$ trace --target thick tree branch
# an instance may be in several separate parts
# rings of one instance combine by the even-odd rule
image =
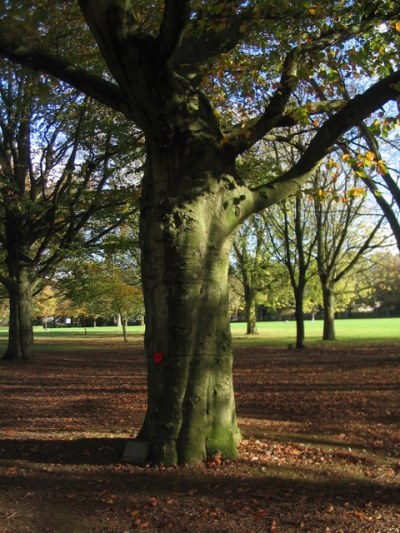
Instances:
[[[400,249],[400,222],[393,209],[393,207],[380,192],[379,188],[372,176],[365,175],[362,179],[374,197],[377,203],[380,207],[386,218],[391,228],[396,240],[399,251]],[[370,151],[374,153],[376,161],[382,160],[383,158],[380,152],[379,145],[374,135],[373,135],[363,120],[358,126],[361,135],[367,144]],[[383,180],[392,196],[394,202],[400,207],[400,190],[388,169],[380,174]],[[337,144],[343,152],[353,156],[345,139],[339,139]],[[318,96],[324,101],[325,96],[321,86],[314,80],[310,80]],[[344,83],[343,84],[343,89],[345,93],[347,101],[351,99],[348,93]]]
[[[307,180],[310,175],[329,151],[339,137],[355,126],[389,101],[396,100],[400,97],[399,85],[400,81],[400,71],[396,71],[389,76],[377,82],[362,94],[357,96],[351,100],[341,109],[324,123],[314,137],[298,162],[288,171],[278,178],[254,191],[255,212],[281,200],[289,194],[296,193]]]
[[[366,175],[362,179],[363,182],[374,196],[376,203],[378,204],[386,218],[392,230],[394,236],[396,240],[399,251],[400,251],[400,222],[391,204],[386,200],[385,196],[381,193],[377,184],[371,176]],[[362,134],[367,131],[374,141],[369,146],[370,150],[374,152],[377,160],[382,159],[376,139],[373,139],[373,135],[369,131],[364,122],[363,121],[359,127]],[[338,145],[345,154],[353,155],[344,141],[339,141]],[[389,180],[394,189],[396,185],[388,170],[382,176],[387,185],[387,180]],[[398,202],[396,196],[392,194],[395,192],[398,198],[399,193],[399,189],[393,191],[388,187],[393,196],[393,200],[400,208],[400,202]]]
[[[244,151],[261,139],[275,126],[281,118],[292,93],[297,85],[297,69],[298,63],[297,50],[292,50],[288,55],[284,63],[280,83],[263,114],[258,119],[238,128],[224,137],[223,141],[224,147],[228,150],[238,154]]]
[[[328,113],[332,111],[336,111],[343,107],[346,101],[342,99],[340,100],[323,100],[315,102],[307,102],[307,111],[309,116],[312,116],[324,113]],[[292,127],[298,125],[300,121],[296,114],[296,110],[282,116],[277,122],[275,126],[276,128],[285,127]]]
[[[186,73],[191,70],[189,66],[197,65],[210,61],[214,58],[233,49],[243,38],[243,32],[241,28],[245,22],[251,23],[256,20],[254,16],[255,8],[252,6],[237,14],[238,2],[229,2],[225,7],[220,14],[213,13],[207,15],[207,9],[200,10],[196,19],[193,21],[191,31],[183,38],[180,46],[175,53],[174,64],[177,71]]]
[[[383,159],[382,155],[380,151],[378,143],[375,137],[368,128],[365,123],[366,122],[361,122],[359,126],[359,130],[367,144],[369,150],[373,152],[377,161],[379,161]],[[381,173],[382,178],[386,185],[390,193],[394,199],[398,207],[400,208],[400,189],[395,180],[392,176],[388,170]]]
[[[263,114],[256,118],[231,130],[222,141],[235,153],[240,153],[246,150],[268,133],[274,127],[292,126],[298,123],[295,111],[287,115],[283,114],[290,97],[297,84],[297,66],[300,60],[304,60],[308,53],[323,49],[343,42],[365,31],[377,22],[376,18],[367,21],[321,35],[309,43],[303,43],[289,52],[284,63],[279,87],[275,92]],[[310,103],[307,110],[310,115],[316,113],[341,108],[345,102],[336,100],[332,102],[322,102]]]
[[[134,0],[78,0],[83,15],[109,69],[120,88],[127,104],[129,103],[129,112],[125,113],[129,118],[133,119],[140,128],[145,129],[149,126],[149,119],[146,107],[151,93],[143,82],[143,72],[153,76],[155,70],[159,70],[160,52],[154,37],[144,32],[133,11]]]
[[[156,40],[158,46],[162,57],[167,62],[172,59],[173,55],[180,43],[183,35],[184,30],[188,20],[190,11],[190,4],[189,0],[165,0],[164,4],[165,4],[162,23],[161,24],[159,34]]]
[[[117,111],[124,113],[127,109],[124,95],[117,85],[107,81],[98,76],[92,74],[83,69],[76,67],[64,60],[56,57],[42,50],[25,47],[15,42],[6,41],[0,35],[0,55],[9,59],[19,64],[54,76],[67,83],[103,104],[107,105]]]

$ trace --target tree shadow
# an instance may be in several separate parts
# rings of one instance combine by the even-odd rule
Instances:
[[[2,460],[17,461],[23,461],[35,463],[49,464],[76,465],[106,465],[120,463],[124,448],[129,439],[123,438],[96,438],[58,439],[45,440],[39,439],[11,439],[0,440],[0,456]]]
[[[218,500],[226,500],[227,492],[234,501],[236,495],[242,499],[282,502],[285,506],[299,499],[305,498],[324,505],[329,501],[350,502],[360,505],[370,502],[392,505],[400,504],[399,484],[383,484],[376,480],[362,480],[351,475],[342,474],[340,478],[332,479],[322,473],[317,477],[314,469],[303,466],[264,467],[263,471],[253,466],[251,470],[243,470],[244,459],[214,468],[208,468],[204,465],[188,467],[153,468],[121,464],[120,460],[126,439],[78,439],[74,441],[49,441],[31,440],[25,441],[26,447],[21,447],[21,441],[11,439],[6,447],[2,441],[2,459],[23,462],[18,467],[24,474],[10,476],[0,474],[0,488],[12,486],[27,490],[50,490],[52,485],[65,491],[74,490],[78,499],[90,500],[91,487],[95,486],[104,492],[109,490],[119,494],[136,493],[168,498],[174,492],[183,496],[195,493],[197,497],[212,497],[214,504],[218,506]],[[82,465],[79,470],[68,466]]]

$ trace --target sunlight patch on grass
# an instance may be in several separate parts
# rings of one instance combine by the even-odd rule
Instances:
[[[335,321],[336,336],[338,342],[363,342],[400,341],[400,318],[390,318],[370,319],[343,319]],[[281,321],[277,322],[259,322],[257,325],[258,335],[245,335],[246,323],[236,323],[230,324],[234,342],[245,345],[278,344],[294,344],[296,336],[296,325],[295,321]],[[306,321],[305,324],[306,343],[312,344],[317,343],[322,341],[323,323],[321,319],[316,321]]]

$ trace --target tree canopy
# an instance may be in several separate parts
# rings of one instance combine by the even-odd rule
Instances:
[[[261,139],[278,128],[305,121],[317,113],[325,120],[317,119],[318,131],[297,163],[278,178],[278,183],[285,186],[279,197],[297,188],[294,180],[312,170],[339,137],[390,100],[397,100],[400,74],[398,70],[400,24],[398,20],[398,3],[394,1],[360,3],[345,1],[332,1],[316,5],[310,2],[232,1],[228,2],[175,0],[162,2],[107,0],[82,0],[78,3],[107,66],[101,60],[94,50],[75,3],[50,3],[43,0],[34,9],[25,1],[6,3],[1,19],[0,53],[18,62],[52,74],[134,120],[144,132],[153,126],[151,116],[156,110],[158,101],[168,102],[167,116],[159,124],[159,135],[166,143],[173,132],[172,124],[186,130],[176,111],[186,104],[188,115],[207,121],[220,147],[228,156],[243,153]],[[258,208],[277,201],[277,188],[270,185],[259,189],[253,199]],[[346,76],[358,81],[352,98],[344,95],[339,80],[344,69]],[[185,92],[191,86],[191,104],[173,95]],[[294,96],[300,84],[305,90],[305,100],[299,102]],[[79,29],[71,41],[65,39],[74,25]],[[316,84],[324,87],[324,100],[316,94]],[[29,28],[23,43],[20,38],[20,28]],[[49,50],[49,42],[58,44]],[[149,93],[148,82],[153,89]],[[209,103],[201,95],[207,95]]]

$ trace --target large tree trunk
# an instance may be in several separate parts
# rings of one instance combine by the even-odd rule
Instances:
[[[7,287],[9,295],[10,307],[9,330],[8,347],[2,358],[8,360],[30,360],[34,359],[33,333],[32,316],[32,285],[30,269],[27,267],[20,267],[14,270],[17,272],[16,280],[9,283]]]
[[[232,377],[233,355],[232,357],[228,302],[228,269],[231,240],[228,220],[232,207],[228,207],[223,190],[227,190],[226,181],[217,173],[214,177],[207,171],[208,185],[191,194],[172,195],[167,188],[174,176],[165,174],[171,167],[171,158],[167,161],[160,161],[149,168],[145,177],[141,211],[142,278],[145,296],[146,318],[145,346],[148,368],[148,410],[138,439],[150,442],[150,459],[153,463],[174,464],[197,463],[218,452],[227,458],[236,457],[240,437],[236,419]],[[202,164],[194,161],[198,173]],[[160,183],[166,184],[166,190],[158,188]]]
[[[332,289],[327,286],[322,286],[323,298],[324,315],[323,330],[323,341],[331,341],[336,339],[335,332],[335,327],[334,323],[335,315],[335,302],[334,293]]]

